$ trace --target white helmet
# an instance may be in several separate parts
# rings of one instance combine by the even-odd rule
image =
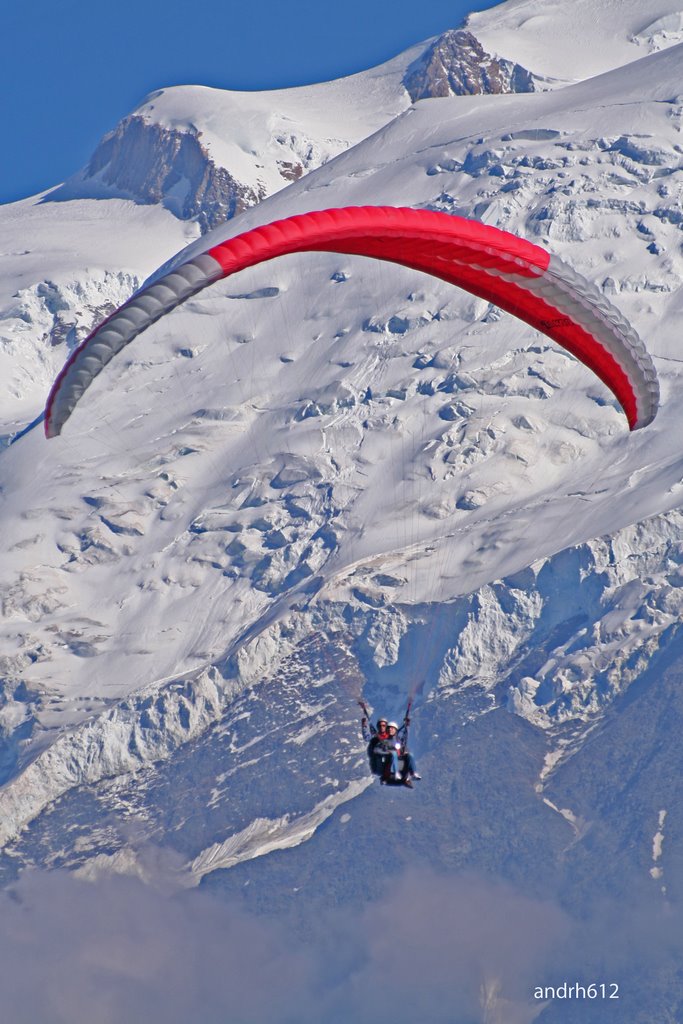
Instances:
[[[393,721],[389,721],[391,722],[388,722],[388,728],[395,728],[397,731],[399,727],[397,723]]]

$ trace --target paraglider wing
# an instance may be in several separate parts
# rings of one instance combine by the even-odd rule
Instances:
[[[498,305],[559,343],[584,363],[611,389],[625,413],[632,430],[650,424],[658,408],[659,390],[653,363],[637,333],[599,290],[543,248],[497,228],[440,212],[389,207],[351,207],[306,213],[268,224],[217,244],[139,291],[98,327],[73,351],[52,387],[46,407],[45,436],[57,436],[88,386],[109,361],[152,323],[207,286],[248,267],[291,253],[321,251],[360,255],[393,262],[436,276]]]

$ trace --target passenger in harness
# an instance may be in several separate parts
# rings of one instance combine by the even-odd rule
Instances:
[[[370,723],[366,707],[362,705],[363,709],[362,728],[364,738],[368,743],[368,752],[371,770],[378,775],[383,783],[403,784],[412,789],[413,779],[421,779],[417,772],[414,756],[406,749],[407,732],[409,723],[407,714],[401,727],[395,722],[389,722],[384,718],[379,718],[376,727]]]

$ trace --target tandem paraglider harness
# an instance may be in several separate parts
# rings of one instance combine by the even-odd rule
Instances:
[[[376,727],[372,724],[367,707],[363,701],[358,702],[363,711],[362,726],[363,738],[368,744],[368,755],[371,771],[380,778],[382,785],[401,785],[412,787],[412,778],[419,779],[416,771],[414,758],[408,750],[408,735],[412,702],[411,696],[401,727],[383,718],[378,719]],[[393,737],[389,729],[395,729]]]

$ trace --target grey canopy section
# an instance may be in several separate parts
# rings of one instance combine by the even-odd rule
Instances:
[[[109,361],[142,332],[169,312],[195,294],[225,275],[219,263],[210,255],[202,254],[180,266],[136,294],[100,325],[73,351],[56,380],[47,402],[45,420],[45,433],[48,438],[58,435],[84,392]]]

